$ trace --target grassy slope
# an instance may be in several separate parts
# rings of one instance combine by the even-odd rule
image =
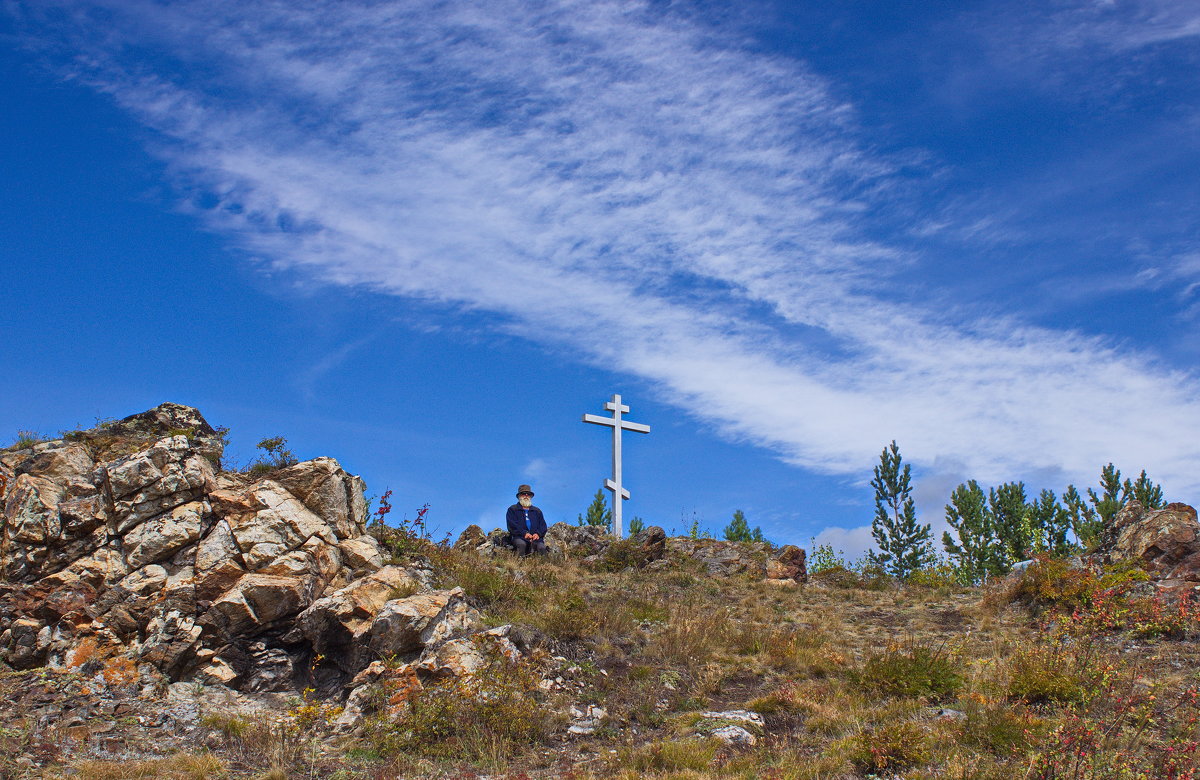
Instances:
[[[845,576],[790,589],[744,579],[708,578],[684,560],[667,570],[604,572],[574,562],[487,560],[448,550],[430,555],[445,585],[460,584],[476,597],[490,623],[512,623],[536,649],[517,667],[482,675],[476,686],[429,689],[354,737],[337,736],[322,727],[328,713],[316,706],[297,706],[277,724],[209,715],[211,755],[192,750],[147,770],[163,777],[509,777],[846,778],[1187,777],[1195,763],[1196,705],[1188,692],[1196,682],[1200,650],[1187,637],[1142,639],[1079,618],[1055,629],[1052,609],[1037,616],[1008,602],[1022,593],[993,594],[986,605],[981,590],[942,586],[901,586]],[[698,711],[749,708],[765,715],[765,731],[754,748],[732,749],[705,739]],[[610,719],[594,736],[566,740],[564,711],[571,704],[604,706]],[[63,771],[79,777],[133,777],[134,764],[78,763]],[[537,684],[545,677],[563,680],[546,691]]]

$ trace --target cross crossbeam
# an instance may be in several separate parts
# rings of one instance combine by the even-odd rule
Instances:
[[[609,402],[605,403],[605,409],[613,412],[612,418],[584,413],[582,422],[611,427],[613,432],[613,477],[605,480],[605,487],[613,493],[612,517],[613,521],[613,533],[619,538],[623,537],[622,512],[623,501],[630,498],[630,492],[622,486],[622,460],[621,433],[626,430],[639,433],[650,433],[650,427],[646,425],[627,421],[622,418],[622,413],[629,413],[629,407],[623,404],[619,394],[614,394]]]

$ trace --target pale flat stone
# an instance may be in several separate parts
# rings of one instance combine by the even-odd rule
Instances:
[[[124,539],[127,561],[130,567],[135,569],[150,563],[162,561],[200,538],[202,518],[210,509],[206,501],[195,501],[177,507],[162,515],[146,520],[127,534]]]
[[[372,537],[364,535],[343,541],[338,546],[347,565],[356,570],[363,569],[377,569],[383,566],[383,557],[377,541]]]

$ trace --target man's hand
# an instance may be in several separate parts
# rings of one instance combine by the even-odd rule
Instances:
[[[531,541],[537,539],[537,535],[527,532],[523,538]]]
[[[534,533],[532,535],[531,533],[532,540],[535,541],[539,539],[540,538],[538,534]]]

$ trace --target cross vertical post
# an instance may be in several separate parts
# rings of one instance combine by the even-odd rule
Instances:
[[[623,487],[621,432],[625,430],[641,433],[649,433],[650,426],[626,421],[622,419],[622,414],[629,412],[629,407],[623,404],[619,394],[614,394],[611,400],[605,404],[605,408],[614,413],[611,418],[588,414],[583,414],[583,422],[607,426],[613,429],[612,462],[613,478],[605,480],[605,487],[613,493],[612,517],[613,521],[613,533],[619,538],[623,537],[622,509],[623,501],[629,499],[631,493]]]

